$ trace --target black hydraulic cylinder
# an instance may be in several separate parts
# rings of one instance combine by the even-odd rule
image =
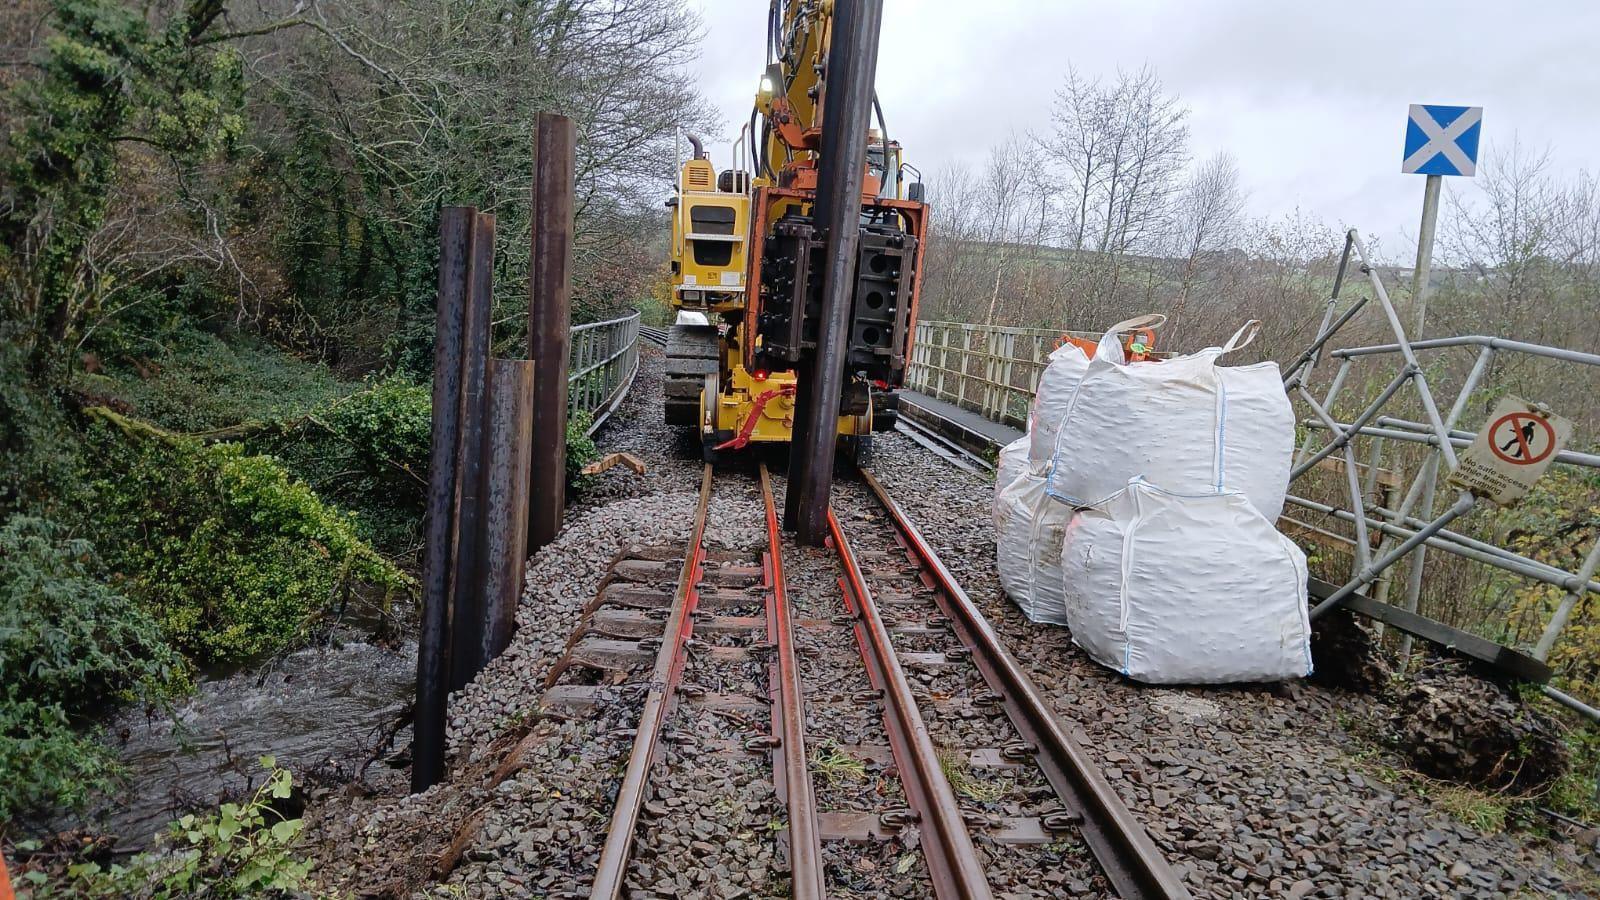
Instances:
[[[429,481],[414,724],[412,791],[421,792],[439,781],[443,771],[448,684],[449,626],[455,495],[464,324],[472,229],[477,212],[469,207],[446,207],[441,211],[439,276],[437,305]]]
[[[813,364],[798,367],[797,417],[792,439],[785,522],[802,543],[819,547],[825,540],[841,397],[847,375],[845,370],[858,248],[867,133],[870,122],[883,0],[837,0],[822,97],[823,121],[814,220],[824,232],[824,260],[819,329]]]

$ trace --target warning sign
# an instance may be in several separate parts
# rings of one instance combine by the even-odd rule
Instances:
[[[1570,421],[1555,415],[1541,404],[1534,404],[1508,396],[1499,402],[1472,444],[1459,454],[1457,469],[1450,476],[1450,483],[1502,505],[1514,503],[1528,492],[1549,466],[1570,437],[1572,426]]]

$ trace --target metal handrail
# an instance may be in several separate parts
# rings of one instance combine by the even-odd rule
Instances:
[[[1470,346],[1514,352],[1594,366],[1600,366],[1600,355],[1490,336],[1477,335],[1418,340],[1410,343],[1412,350],[1426,350]],[[1398,352],[1399,344],[1385,344],[1336,350],[1330,355],[1342,358],[1349,358]]]
[[[939,320],[917,322],[911,358],[907,367],[907,387],[938,399],[945,400],[997,423],[1022,427],[1051,354],[1067,336],[1096,343],[1104,336],[1100,332],[977,324]],[[982,371],[973,373],[974,360]]]
[[[915,338],[907,370],[907,386],[1004,424],[1022,425],[1049,357],[1065,331],[923,320],[916,325]],[[972,372],[975,362],[982,372]]]
[[[641,314],[637,309],[627,314],[600,321],[580,324],[571,328],[572,343],[569,360],[568,391],[569,414],[582,410],[594,416],[592,423],[585,431],[591,436],[622,403],[635,380],[639,367],[638,344]]]
[[[635,309],[626,314],[611,319],[593,322],[572,326],[570,330],[572,334],[576,334],[633,320],[640,318],[641,312]]]
[[[1464,490],[1440,513],[1435,513],[1435,495],[1442,474],[1457,468],[1456,449],[1470,445],[1478,435],[1455,427],[1500,354],[1517,354],[1600,368],[1600,355],[1491,336],[1477,335],[1410,340],[1357,232],[1351,230],[1335,284],[1339,284],[1353,248],[1394,339],[1391,343],[1335,349],[1326,355],[1338,365],[1322,397],[1313,397],[1308,386],[1317,353],[1287,371],[1284,386],[1314,414],[1301,422],[1308,430],[1296,460],[1295,479],[1313,470],[1314,463],[1340,452],[1346,477],[1344,507],[1292,495],[1288,502],[1338,520],[1355,530],[1355,537],[1338,536],[1351,545],[1352,567],[1349,579],[1313,610],[1314,617],[1376,581],[1375,601],[1385,603],[1391,581],[1387,570],[1404,560],[1409,563],[1401,608],[1408,614],[1417,613],[1426,549],[1431,548],[1561,589],[1564,593],[1530,651],[1532,659],[1544,664],[1578,602],[1590,592],[1600,592],[1595,576],[1600,563],[1600,539],[1573,572],[1444,527],[1473,508],[1477,498]],[[1386,443],[1427,446],[1430,450],[1417,466],[1400,504],[1370,504],[1354,476],[1356,468],[1353,444],[1358,438],[1371,441],[1370,471],[1377,470]],[[1447,412],[1441,416],[1418,353],[1451,348],[1475,349],[1473,365]],[[1393,357],[1397,374],[1375,398],[1361,403],[1359,412],[1341,419],[1331,414],[1357,360]],[[1380,415],[1403,386],[1413,386],[1426,421]],[[1353,316],[1349,311],[1336,319],[1337,289],[1328,300],[1315,348],[1320,348]],[[1600,454],[1563,450],[1552,463],[1590,469],[1600,466]],[[1545,694],[1578,710],[1564,695],[1545,684]],[[1377,531],[1377,548],[1368,547],[1367,528]],[[1409,654],[1410,635],[1402,641],[1402,656]],[[1313,432],[1332,434],[1326,441]]]

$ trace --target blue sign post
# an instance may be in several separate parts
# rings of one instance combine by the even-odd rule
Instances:
[[[1402,173],[1426,175],[1423,210],[1412,287],[1414,325],[1409,339],[1422,339],[1441,184],[1444,176],[1474,176],[1481,132],[1482,107],[1470,107],[1415,104],[1410,106],[1405,136]],[[1426,547],[1418,547],[1406,599],[1406,608],[1414,613],[1417,607],[1418,588]],[[1433,515],[1433,497],[1430,491],[1422,500],[1418,515],[1425,519]],[[1411,651],[1411,635],[1402,638],[1401,659],[1408,659]],[[1424,476],[1431,480],[1434,476],[1431,467]]]
[[[1422,338],[1439,199],[1443,176],[1474,176],[1480,141],[1483,108],[1476,107],[1412,104],[1409,111],[1402,162],[1402,173],[1426,175],[1422,220],[1419,235],[1417,261],[1413,274],[1412,295],[1415,312],[1414,339]]]

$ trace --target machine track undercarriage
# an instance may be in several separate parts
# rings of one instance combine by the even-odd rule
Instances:
[[[714,325],[680,324],[670,327],[665,355],[665,422],[670,425],[692,427],[699,425],[702,419],[702,395],[706,387],[707,376],[717,376],[720,365],[719,329]]]

